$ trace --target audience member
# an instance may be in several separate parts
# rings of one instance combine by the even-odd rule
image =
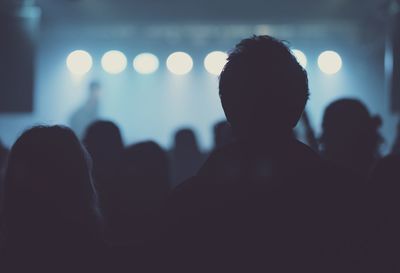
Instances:
[[[124,146],[119,128],[111,121],[98,120],[89,125],[89,126],[86,130],[83,142],[92,158],[93,166],[93,177],[99,196],[100,204],[105,220],[105,225],[107,227],[113,213],[112,204],[116,199],[114,191],[118,185],[121,178],[121,170],[122,158],[124,150]]]
[[[357,268],[360,257],[351,242],[357,232],[354,202],[359,202],[351,183],[352,177],[343,170],[333,167],[322,159],[310,148],[294,139],[292,131],[300,118],[309,96],[307,74],[285,44],[269,36],[255,36],[241,41],[230,54],[220,77],[219,86],[222,107],[237,139],[234,143],[213,152],[196,176],[182,184],[173,192],[169,201],[170,223],[166,245],[174,245],[179,251],[180,260],[172,265],[189,272],[211,269],[228,272],[232,270],[287,272],[297,271],[332,272],[353,272]]]
[[[326,109],[323,118],[321,142],[322,146],[322,153],[323,157],[333,162],[339,166],[342,166],[350,169],[359,175],[366,177],[374,164],[379,157],[379,147],[382,142],[382,138],[378,130],[381,122],[378,117],[372,117],[365,105],[358,100],[354,99],[340,99],[330,104]]]
[[[378,161],[371,174],[369,186],[367,220],[368,232],[366,237],[367,247],[367,264],[371,272],[395,272],[400,266],[400,262],[398,258],[400,254],[400,235],[398,231],[400,228],[400,217],[398,213],[400,206],[400,200],[398,196],[400,192],[400,155],[389,155]]]
[[[174,272],[240,271],[293,272],[398,272],[400,267],[400,219],[398,212],[400,205],[400,126],[390,155],[380,158],[379,148],[383,140],[379,132],[381,118],[372,116],[360,100],[346,98],[335,101],[326,108],[323,117],[321,139],[316,138],[305,109],[309,97],[308,76],[285,42],[264,35],[250,37],[239,42],[230,53],[219,79],[219,93],[226,120],[214,124],[214,148],[207,159],[200,149],[193,130],[186,128],[176,131],[173,147],[168,155],[156,142],[147,141],[124,147],[120,129],[111,121],[97,120],[101,86],[98,82],[90,83],[88,101],[71,116],[71,126],[82,139],[83,146],[72,129],[61,126],[36,126],[24,132],[13,145],[10,152],[0,143],[0,272],[81,272],[159,271]],[[294,129],[299,120],[304,124],[306,146],[297,140]]]
[[[120,245],[127,244],[134,245],[143,247],[144,243],[149,243],[157,239],[160,232],[160,213],[161,207],[164,203],[169,189],[169,180],[168,159],[166,154],[159,145],[153,142],[149,141],[140,143],[127,147],[124,152],[120,170],[120,180],[113,183],[110,192],[111,197],[105,205],[112,208],[111,215],[109,219],[109,235],[113,242]]]
[[[198,146],[195,134],[191,129],[182,129],[176,132],[174,146],[170,154],[171,170],[171,188],[175,187],[185,180],[195,175],[201,166],[204,162],[205,156],[200,150]]]
[[[57,272],[79,268],[87,270],[89,268],[96,269],[103,249],[101,241],[101,221],[100,212],[97,205],[97,195],[90,176],[90,158],[73,132],[66,127],[54,126],[38,126],[24,132],[13,145],[10,154],[5,179],[5,188],[4,223],[6,239],[5,246],[6,263],[14,272],[33,271],[48,271]]]

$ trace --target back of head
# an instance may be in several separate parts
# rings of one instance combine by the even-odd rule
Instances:
[[[323,145],[323,151],[328,154],[332,151],[337,151],[341,150],[349,152],[356,151],[362,159],[366,155],[375,156],[376,153],[381,140],[378,130],[380,124],[380,120],[371,116],[366,106],[361,101],[354,99],[339,99],[328,106],[324,112],[322,128],[323,130],[321,141]]]
[[[322,150],[322,154],[325,158],[330,160],[338,165],[351,169],[355,172],[364,177],[368,174],[375,161],[379,156],[379,146],[382,141],[382,138],[378,130],[381,122],[378,117],[371,117],[369,112],[365,105],[356,99],[339,99],[328,106],[324,112],[322,128],[323,130],[321,138]]]
[[[175,135],[175,150],[177,154],[182,153],[186,154],[191,153],[197,153],[200,151],[199,150],[195,134],[192,129],[185,128],[177,131]]]
[[[38,126],[25,131],[18,139],[12,147],[9,157],[5,180],[5,205],[4,212],[7,232],[13,238],[33,232],[40,238],[39,234],[44,235],[50,231],[55,234],[68,229],[65,225],[70,224],[69,228],[78,227],[87,230],[97,227],[96,193],[91,180],[88,157],[74,133],[69,128],[58,126]],[[73,232],[68,230],[70,234]]]
[[[220,76],[219,88],[222,105],[227,118],[233,129],[235,134],[241,137],[253,137],[260,135],[290,133],[292,128],[296,125],[304,109],[308,96],[308,83],[307,74],[285,44],[280,41],[269,36],[252,36],[254,37],[242,40],[229,55],[228,60]]]
[[[125,172],[128,177],[126,177],[132,185],[138,186],[145,192],[137,193],[141,195],[152,194],[158,192],[162,194],[165,194],[168,188],[169,171],[168,160],[166,153],[158,144],[152,141],[146,141],[131,146],[125,149],[123,160]]]
[[[120,131],[116,124],[110,121],[99,120],[92,123],[87,129],[83,140],[85,145],[93,159],[95,166],[104,162],[112,162],[115,158],[119,156],[123,150],[123,143]]]

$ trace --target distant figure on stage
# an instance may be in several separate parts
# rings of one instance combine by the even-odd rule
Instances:
[[[101,87],[100,83],[96,81],[92,81],[89,86],[89,93],[86,102],[73,113],[70,119],[70,126],[74,131],[80,139],[81,139],[87,126],[97,119],[98,119],[99,107],[99,100],[101,92]]]

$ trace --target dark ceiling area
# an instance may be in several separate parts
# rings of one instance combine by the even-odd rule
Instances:
[[[63,23],[76,24],[95,24],[99,23],[108,24],[139,23],[180,23],[184,22],[199,23],[259,23],[282,24],[334,22],[338,21],[363,22],[370,20],[383,20],[392,0],[280,0],[251,0],[243,1],[221,0],[123,0],[12,0],[1,0],[0,9],[11,9],[23,5],[35,5],[41,8],[43,22],[49,24]]]

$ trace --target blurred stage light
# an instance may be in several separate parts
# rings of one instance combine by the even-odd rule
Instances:
[[[106,52],[103,56],[101,60],[101,64],[104,70],[109,73],[112,74],[117,74],[122,72],[126,68],[127,64],[127,59],[123,53],[119,51],[115,50],[111,50],[111,51]]]
[[[318,63],[320,70],[326,74],[331,75],[338,73],[342,66],[342,60],[339,54],[333,51],[325,51],[319,55],[318,59]]]
[[[190,72],[193,66],[193,61],[191,57],[187,53],[183,52],[175,52],[170,55],[167,59],[167,60],[166,64],[169,71],[174,74],[178,75],[182,75],[186,74]]]
[[[92,67],[92,59],[91,55],[87,52],[83,50],[75,50],[68,55],[66,62],[67,67],[71,73],[78,75],[83,75],[90,71]]]
[[[307,58],[305,54],[301,51],[297,49],[293,49],[292,52],[292,53],[295,57],[300,65],[305,69],[307,65]]]
[[[206,70],[211,74],[215,75],[219,75],[222,71],[227,61],[227,59],[228,55],[224,52],[220,51],[213,51],[206,56],[204,60],[204,65]]]
[[[159,62],[158,58],[154,55],[150,53],[141,53],[134,58],[133,62],[133,66],[136,71],[141,74],[149,74],[153,73],[157,70],[159,66]]]

